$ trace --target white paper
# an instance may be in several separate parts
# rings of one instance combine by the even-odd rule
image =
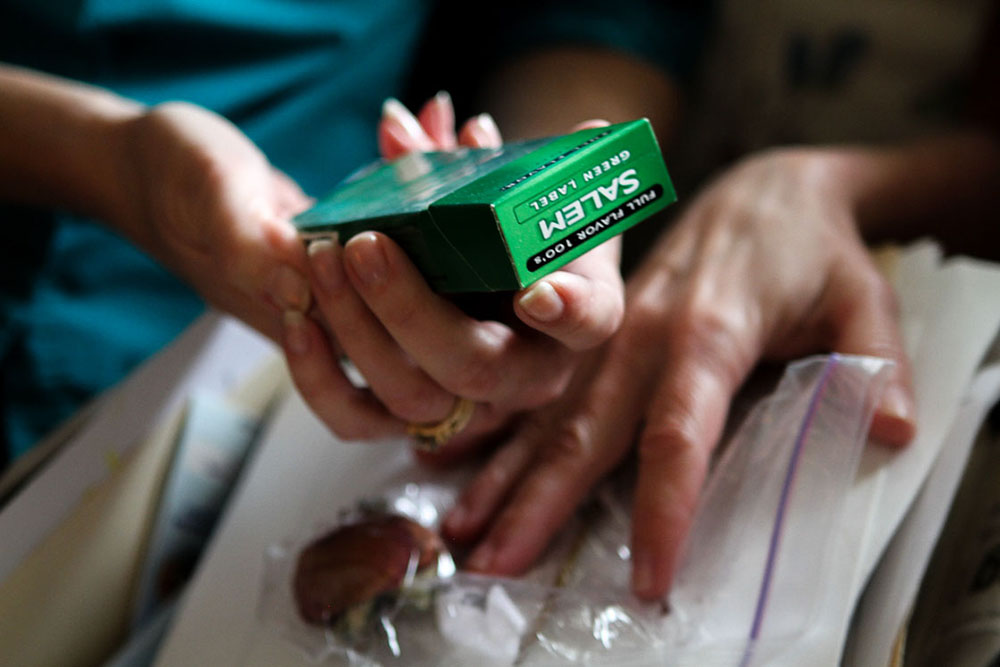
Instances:
[[[895,642],[914,604],[935,544],[941,533],[977,433],[991,408],[1000,398],[1000,365],[994,365],[978,373],[927,480],[875,570],[856,611],[843,663],[846,667],[885,666],[890,664]]]
[[[326,497],[339,494],[346,506],[414,465],[406,443],[345,443],[334,438],[295,394],[283,404],[264,435],[241,488],[235,493],[230,510],[188,589],[187,599],[156,664],[183,667],[192,665],[273,666],[310,664],[305,656],[280,635],[264,628],[255,615],[264,567],[265,549],[292,536],[313,516],[317,488]]]
[[[202,317],[170,346],[140,367],[102,401],[101,409],[71,442],[48,464],[48,468],[17,495],[0,513],[0,535],[4,535],[4,545],[0,552],[0,581],[4,580],[12,571],[73,509],[87,490],[107,478],[111,467],[147,435],[152,427],[174,411],[196,387],[225,394],[257,369],[263,361],[275,355],[274,345],[234,319],[214,314]]]
[[[891,277],[899,295],[906,347],[911,356],[917,403],[918,433],[913,443],[900,452],[872,443],[866,448],[857,479],[848,496],[844,523],[838,527],[838,552],[831,568],[822,575],[842,583],[841,594],[827,606],[827,615],[817,622],[818,638],[810,653],[791,656],[788,665],[839,665],[854,607],[870,575],[929,472],[958,413],[961,402],[981,360],[1000,327],[1000,270],[993,264],[963,258],[946,262],[935,268],[927,251],[901,255]]]
[[[819,575],[837,580],[841,594],[827,606],[829,613],[818,621],[810,652],[785,656],[787,665],[837,665],[853,607],[869,575],[934,463],[984,351],[1000,326],[1000,270],[968,259],[939,265],[935,247],[924,244],[900,257],[894,273],[900,297],[907,346],[912,355],[919,413],[919,436],[906,450],[894,452],[873,444],[866,449],[861,474],[848,496],[844,525],[838,527],[837,551],[831,567]],[[263,630],[253,613],[267,545],[285,539],[301,522],[309,501],[309,490],[323,483],[338,491],[345,505],[411,464],[404,448],[380,445],[347,445],[334,440],[295,397],[289,401],[270,431],[218,537],[193,582],[193,587],[157,664],[170,667],[194,664],[231,665],[303,665],[305,659],[282,637]]]
[[[855,563],[846,557],[841,563],[853,566],[853,575],[843,580],[851,582],[835,627],[838,649],[829,653],[839,658],[854,607],[870,575],[925,480],[943,445],[978,366],[1000,327],[1000,270],[994,265],[967,259],[949,260],[936,274],[937,289],[927,296],[936,299],[935,307],[928,309],[920,339],[914,347],[910,346],[918,412],[918,431],[915,440],[900,453],[875,445],[869,446],[862,460],[858,479],[848,498],[848,523],[842,529],[846,544],[853,545],[861,556]],[[923,299],[926,295],[913,292],[906,284],[898,284],[897,289],[904,300]]]

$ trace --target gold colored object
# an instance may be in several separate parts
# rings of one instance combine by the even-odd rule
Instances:
[[[407,433],[416,438],[418,447],[427,451],[434,451],[439,447],[443,445],[464,429],[470,420],[475,410],[475,402],[465,398],[457,397],[450,413],[439,422],[426,424],[408,424]]]

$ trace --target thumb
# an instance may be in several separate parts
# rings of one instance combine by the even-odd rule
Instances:
[[[211,247],[202,270],[210,274],[214,271],[217,280],[234,287],[252,300],[260,300],[270,305],[273,312],[280,313],[289,310],[308,312],[311,299],[307,253],[303,242],[288,215],[279,210],[280,198],[278,192],[282,186],[272,178],[271,182],[262,184],[259,192],[249,195],[246,182],[227,182],[220,193],[212,227]]]

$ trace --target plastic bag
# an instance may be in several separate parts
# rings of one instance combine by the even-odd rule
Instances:
[[[815,623],[832,590],[847,584],[824,577],[848,487],[854,478],[874,409],[892,363],[871,357],[832,355],[813,357],[790,365],[773,395],[758,405],[745,421],[715,467],[703,495],[670,598],[677,664],[765,665],[817,631]]]
[[[812,358],[790,365],[776,391],[756,407],[731,439],[709,478],[668,605],[641,603],[628,593],[630,563],[627,485],[620,476],[602,488],[555,542],[541,563],[521,579],[512,580],[438,569],[438,576],[406,583],[412,590],[384,599],[367,619],[365,631],[348,637],[329,628],[308,625],[296,614],[291,583],[298,554],[323,530],[270,549],[259,615],[270,625],[277,625],[314,659],[335,656],[352,665],[650,665],[759,665],[807,638],[831,588],[842,584],[821,577],[847,488],[854,475],[873,410],[890,364],[878,358],[835,356]],[[360,504],[377,503],[433,529],[456,498],[460,477],[394,486]],[[351,521],[358,507],[346,508],[335,525]]]

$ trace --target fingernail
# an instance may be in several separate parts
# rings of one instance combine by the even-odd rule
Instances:
[[[311,242],[308,247],[308,254],[311,266],[320,285],[328,292],[332,292],[339,288],[343,282],[343,276],[340,253],[341,249],[336,234],[330,238],[317,239]]]
[[[372,287],[385,281],[388,269],[388,262],[376,236],[369,231],[356,236],[350,240],[345,248],[345,259],[357,277],[365,286]]]
[[[433,149],[433,143],[417,119],[404,105],[394,98],[389,97],[384,101],[382,109],[383,118],[387,120],[386,130],[394,135],[396,139],[411,149],[427,151]]]
[[[901,384],[893,383],[887,387],[882,396],[872,423],[872,436],[885,444],[896,446],[903,446],[912,440],[916,432],[916,410],[911,395]]]
[[[554,322],[564,313],[565,305],[561,297],[552,285],[546,281],[540,281],[528,288],[519,298],[519,305],[533,318],[542,322]]]
[[[282,310],[297,310],[303,312],[308,310],[311,300],[311,294],[307,278],[294,269],[286,265],[281,265],[275,269],[268,284],[268,294],[277,307]]]
[[[494,560],[495,550],[491,544],[483,544],[474,551],[467,560],[465,564],[465,569],[473,571],[484,572],[488,572]]]
[[[435,95],[431,102],[433,111],[425,122],[432,123],[435,136],[443,149],[453,149],[456,145],[454,134],[455,119],[453,103],[450,94],[446,91],[442,90]]]
[[[286,343],[291,352],[297,355],[304,355],[308,352],[309,342],[305,326],[305,316],[302,312],[295,310],[286,310],[283,315],[283,319]]]
[[[450,118],[452,125],[454,122],[454,110],[452,98],[447,91],[442,90],[435,95],[432,101],[438,112],[439,118],[446,121]]]
[[[655,584],[655,574],[652,561],[647,555],[641,554],[633,554],[632,588],[634,593],[643,597],[649,597],[653,595],[653,591]]]
[[[495,148],[502,145],[502,137],[499,129],[493,117],[488,113],[483,113],[475,118],[472,125],[471,130],[479,146],[485,148]]]
[[[888,416],[896,418],[905,421],[912,421],[914,414],[914,407],[908,393],[903,387],[896,383],[892,383],[886,388],[879,405],[879,411]]]

